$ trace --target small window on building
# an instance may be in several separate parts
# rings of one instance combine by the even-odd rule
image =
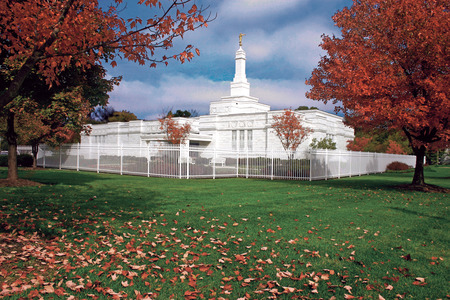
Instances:
[[[234,130],[232,132],[232,150],[236,150],[237,148],[237,132],[238,131]]]
[[[245,149],[245,132],[244,130],[240,130],[239,145],[239,149],[241,150]]]
[[[247,133],[247,145],[249,151],[253,150],[253,134],[252,130],[248,130]]]

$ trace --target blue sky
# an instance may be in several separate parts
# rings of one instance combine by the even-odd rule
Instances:
[[[245,33],[243,40],[243,47],[247,55],[247,64],[246,73],[251,86],[251,96],[258,97],[260,102],[271,106],[272,110],[297,107],[301,105],[314,106],[326,111],[333,112],[333,105],[306,99],[305,94],[309,87],[304,84],[324,53],[319,46],[322,34],[330,35],[334,34],[339,35],[339,29],[335,27],[331,18],[334,13],[352,4],[350,0],[195,0],[196,5],[210,6],[209,11],[218,17],[206,27],[185,34],[184,40],[177,41],[178,45],[192,44],[200,50],[201,54],[189,62],[181,64],[172,60],[168,66],[160,65],[155,69],[126,61],[119,61],[116,68],[107,67],[109,76],[123,75],[122,83],[110,94],[110,105],[117,110],[127,110],[136,114],[139,119],[155,119],[168,109],[196,110],[201,114],[209,114],[209,102],[219,100],[223,96],[229,96],[230,84],[234,76],[234,55],[239,46],[239,33]],[[130,0],[126,13],[132,15],[135,9]]]

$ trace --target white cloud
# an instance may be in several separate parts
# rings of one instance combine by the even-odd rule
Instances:
[[[267,33],[259,30],[248,34],[248,42],[243,46],[246,51],[248,59],[262,62],[273,59],[280,61],[287,61],[291,66],[306,69],[311,69],[316,66],[322,52],[320,46],[322,34],[332,31],[320,20],[309,19],[299,22],[290,24],[287,26],[271,33]]]
[[[208,114],[210,101],[218,101],[221,97],[230,95],[230,87],[229,82],[215,82],[203,77],[190,77],[182,75],[171,76],[173,77],[165,76],[163,79],[164,84],[160,87],[156,87],[140,81],[123,81],[111,94],[110,101],[110,105],[117,110],[128,110],[136,114],[139,118],[148,119],[155,119],[159,117],[163,111],[171,108],[175,109],[193,109],[202,114]],[[308,88],[303,81],[295,80],[284,80],[256,79],[248,78],[251,85],[251,95],[259,98],[261,103],[268,104],[274,109],[290,108],[294,109],[300,105],[315,106],[323,110],[330,111],[334,110],[331,104],[325,106],[322,102],[313,101],[305,98],[305,93]]]
[[[227,0],[222,2],[222,4],[219,9],[219,14],[227,18],[245,17],[246,18],[259,17],[257,18],[263,17],[269,15],[273,15],[280,12],[288,10],[294,7],[299,4],[303,4],[309,2],[309,0]]]
[[[136,114],[139,118],[150,119],[156,119],[164,110],[171,109],[194,109],[202,113],[207,113],[209,110],[209,102],[219,99],[226,93],[229,85],[225,82],[215,82],[203,77],[198,77],[194,78],[182,75],[168,76],[165,74],[161,80],[161,86],[154,86],[150,84],[139,81],[123,81],[110,95],[109,105],[113,107],[117,110],[128,110]]]

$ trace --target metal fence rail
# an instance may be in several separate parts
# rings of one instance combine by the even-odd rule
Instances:
[[[411,167],[415,167],[415,156],[378,153],[344,151],[332,150],[313,150],[306,152],[266,151],[227,151],[211,149],[196,146],[172,145],[161,147],[90,145],[73,144],[64,145],[57,149],[42,145],[39,150],[38,157],[38,166],[49,168],[70,169],[108,173],[125,174],[157,177],[188,178],[210,178],[233,177],[308,180],[318,180],[345,177],[384,172],[389,163],[396,161],[405,163]]]

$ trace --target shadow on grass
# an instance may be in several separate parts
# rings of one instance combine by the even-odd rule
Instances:
[[[139,187],[139,181],[147,178],[137,178],[136,186],[131,186],[135,179],[112,175],[83,172],[51,170],[21,170],[18,177],[46,184],[38,187],[16,187],[0,189],[0,232],[12,232],[13,230],[31,232],[37,232],[49,238],[70,234],[76,237],[85,237],[112,230],[110,224],[114,223],[116,228],[133,219],[149,218],[161,208],[163,198],[159,192]],[[0,170],[0,176],[6,176],[6,170]]]
[[[382,173],[350,177],[337,178],[325,180],[313,181],[309,182],[310,185],[329,188],[332,187],[339,188],[362,189],[360,190],[371,189],[396,190],[396,191],[400,190],[399,186],[411,184],[415,170],[408,170],[406,171],[391,171],[384,173]],[[431,166],[424,169],[426,183],[449,188],[450,186],[447,182],[450,174],[450,168],[447,168]],[[298,184],[298,181],[294,180],[291,184]],[[404,187],[401,191],[405,191]]]
[[[400,212],[403,213],[411,215],[415,215],[419,217],[425,217],[438,220],[447,222],[448,220],[448,218],[439,217],[431,215],[421,212],[419,214],[419,212],[404,208],[396,207],[391,207],[389,208]]]
[[[65,193],[60,199],[49,196],[65,192],[64,190],[53,186],[50,191],[40,188],[38,193],[36,188],[33,197],[23,194],[18,198],[3,200],[0,204],[1,210],[0,232],[10,232],[14,230],[30,232],[38,232],[48,238],[52,238],[69,233],[75,237],[86,237],[113,231],[110,225],[114,223],[116,228],[132,220],[147,219],[158,210],[161,205],[159,193],[147,192],[144,200],[140,197],[127,197],[122,193],[116,193],[114,197],[91,196],[85,191],[79,191],[72,194]]]

